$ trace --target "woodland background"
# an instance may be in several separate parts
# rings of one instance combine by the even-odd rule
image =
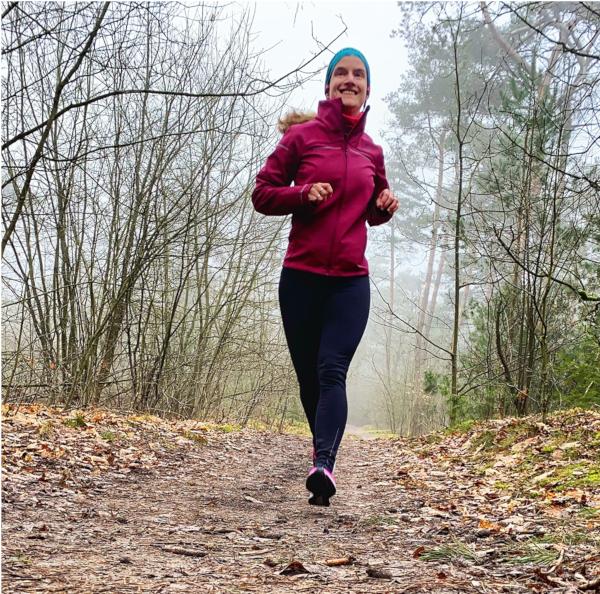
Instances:
[[[322,73],[337,40],[307,48],[306,61],[275,81],[252,40],[252,8],[242,6],[230,17],[223,5],[149,2],[61,3],[3,2],[2,6],[3,322],[2,382],[5,401],[108,407],[242,423],[257,419],[276,424],[303,419],[278,311],[277,284],[290,220],[264,217],[254,211],[250,199],[256,173],[277,140],[275,125],[293,88]],[[386,132],[387,175],[402,204],[392,223],[375,237],[370,265],[378,290],[373,292],[372,320],[352,370],[358,378],[372,377],[353,406],[361,420],[407,436],[467,420],[600,404],[600,148],[599,144],[600,4],[592,2],[530,3],[400,3],[396,27],[386,31],[410,48],[410,68],[387,101],[394,123]],[[423,258],[421,273],[407,272],[400,264],[409,257]]]

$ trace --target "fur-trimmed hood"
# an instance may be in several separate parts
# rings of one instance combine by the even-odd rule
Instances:
[[[317,114],[311,111],[307,112],[303,112],[294,110],[289,112],[280,118],[278,122],[277,127],[280,133],[284,134],[290,127],[296,124],[301,124],[312,120],[316,118]]]

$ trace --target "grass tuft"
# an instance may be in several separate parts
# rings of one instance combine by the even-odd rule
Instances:
[[[64,421],[64,425],[73,428],[79,428],[88,427],[84,417],[83,413],[79,412],[74,415],[73,417],[69,418]]]
[[[506,558],[505,561],[510,564],[521,565],[531,564],[548,566],[553,564],[559,558],[559,552],[554,546],[541,542],[529,542],[524,548],[517,551],[517,555]]]
[[[477,560],[477,555],[469,546],[459,541],[455,541],[429,550],[427,550],[420,554],[419,559],[426,561],[455,561],[461,559],[472,561]]]

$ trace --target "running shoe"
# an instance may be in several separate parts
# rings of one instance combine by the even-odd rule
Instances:
[[[330,506],[329,500],[336,492],[335,476],[329,470],[323,467],[314,466],[309,472],[306,482],[306,488],[313,494],[309,499],[309,504],[320,506]]]

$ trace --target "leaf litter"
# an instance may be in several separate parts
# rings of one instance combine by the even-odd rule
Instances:
[[[309,507],[304,482],[310,463],[310,442],[306,436],[227,427],[212,424],[98,410],[68,411],[38,405],[2,406],[3,592],[176,592],[201,590],[205,592],[424,592],[445,594],[463,592],[540,592],[571,594],[600,591],[600,413],[579,410],[563,411],[542,420],[538,417],[489,421],[412,439],[394,438],[359,439],[348,434],[340,449],[336,471],[338,490],[330,508]]]

